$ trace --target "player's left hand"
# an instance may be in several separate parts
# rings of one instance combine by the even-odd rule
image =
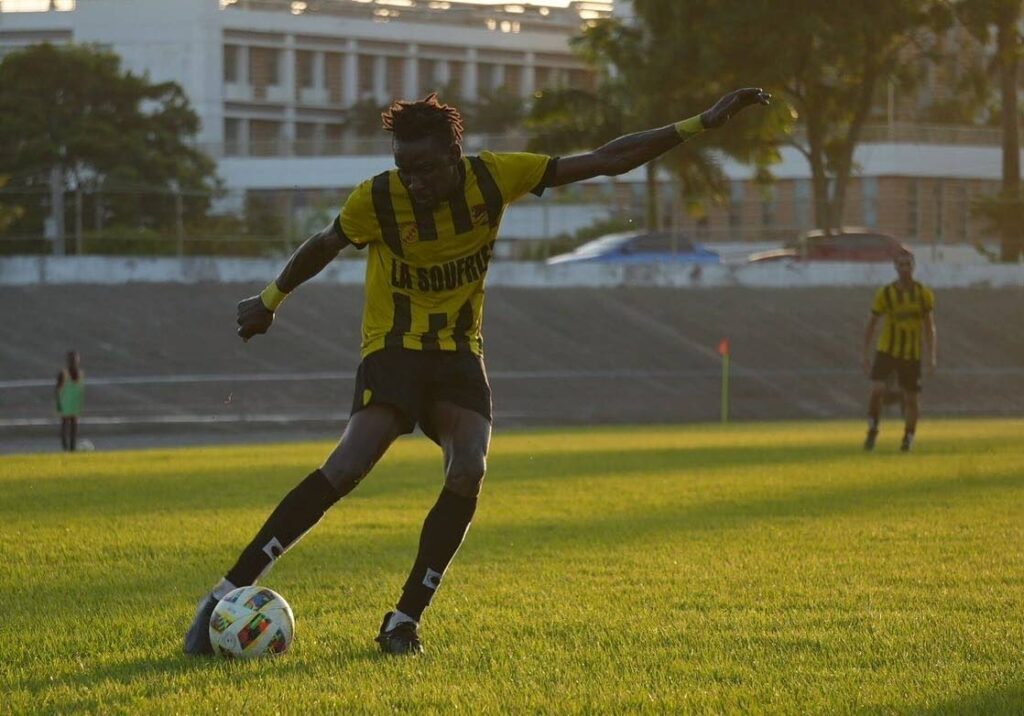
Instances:
[[[928,363],[928,369],[929,375],[934,375],[937,370],[937,357],[933,355],[930,359]]]
[[[237,323],[239,327],[236,332],[244,341],[248,341],[252,336],[265,334],[270,327],[274,319],[274,313],[265,307],[260,296],[256,295],[239,302],[237,306]]]
[[[769,105],[772,96],[761,88],[743,88],[731,92],[725,95],[710,108],[700,115],[702,125],[707,129],[721,127],[736,114],[745,108],[754,104]]]

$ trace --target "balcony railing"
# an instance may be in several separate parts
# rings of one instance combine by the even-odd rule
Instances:
[[[897,122],[882,124],[869,124],[864,126],[861,135],[861,143],[898,143],[965,146],[1000,146],[1002,142],[1002,133],[999,128],[964,125],[943,125]],[[797,127],[794,134],[798,141],[803,140],[803,127]]]
[[[308,157],[331,156],[369,156],[391,154],[391,138],[382,133],[377,137],[353,137],[285,140],[281,139],[238,141],[231,140],[221,143],[203,143],[198,146],[213,158],[246,157]],[[897,123],[864,126],[861,143],[901,143],[941,145],[998,147],[1002,142],[1002,131],[997,128],[967,126]],[[495,151],[523,151],[527,146],[530,136],[522,131],[497,134],[470,134],[465,137],[464,146],[467,151],[474,152],[484,149]],[[801,128],[794,133],[797,140],[801,140]]]
[[[391,137],[382,132],[380,137],[353,137],[337,139],[302,139],[288,140],[282,139],[238,141],[228,141],[221,143],[199,143],[199,148],[213,158],[266,157],[372,156],[391,155]],[[522,133],[506,133],[502,134],[473,134],[465,136],[463,144],[466,152],[475,152],[485,149],[493,151],[522,151],[527,147],[528,136]]]

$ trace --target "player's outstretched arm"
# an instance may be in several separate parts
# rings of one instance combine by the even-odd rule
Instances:
[[[279,275],[259,294],[242,300],[237,307],[238,335],[246,341],[253,336],[266,333],[273,321],[275,311],[291,291],[316,275],[333,260],[349,242],[338,232],[336,222],[310,237],[297,249]]]
[[[588,153],[560,158],[549,186],[559,186],[599,176],[615,176],[632,170],[659,156],[691,137],[705,130],[721,127],[733,116],[746,107],[757,104],[768,105],[771,96],[760,88],[744,88],[727,93],[709,109],[691,118],[663,127],[622,136]]]

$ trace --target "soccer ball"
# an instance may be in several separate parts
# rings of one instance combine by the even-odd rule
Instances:
[[[228,658],[255,658],[265,654],[274,655],[285,652],[291,644],[294,633],[294,615],[288,603],[278,593],[264,587],[251,586],[234,589],[218,602],[211,616],[209,628],[210,641],[215,653]]]

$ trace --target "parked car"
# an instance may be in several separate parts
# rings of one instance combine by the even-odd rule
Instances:
[[[786,260],[872,262],[891,261],[898,253],[908,250],[907,246],[890,235],[868,229],[852,227],[844,227],[835,233],[827,234],[821,230],[805,232],[779,249],[754,253],[748,258],[748,262],[756,262]]]
[[[628,232],[607,235],[581,245],[571,252],[548,258],[546,264],[553,265],[586,262],[599,263],[640,264],[673,262],[702,264],[719,263],[720,257],[716,252],[679,235],[668,232],[655,232],[647,233]]]

